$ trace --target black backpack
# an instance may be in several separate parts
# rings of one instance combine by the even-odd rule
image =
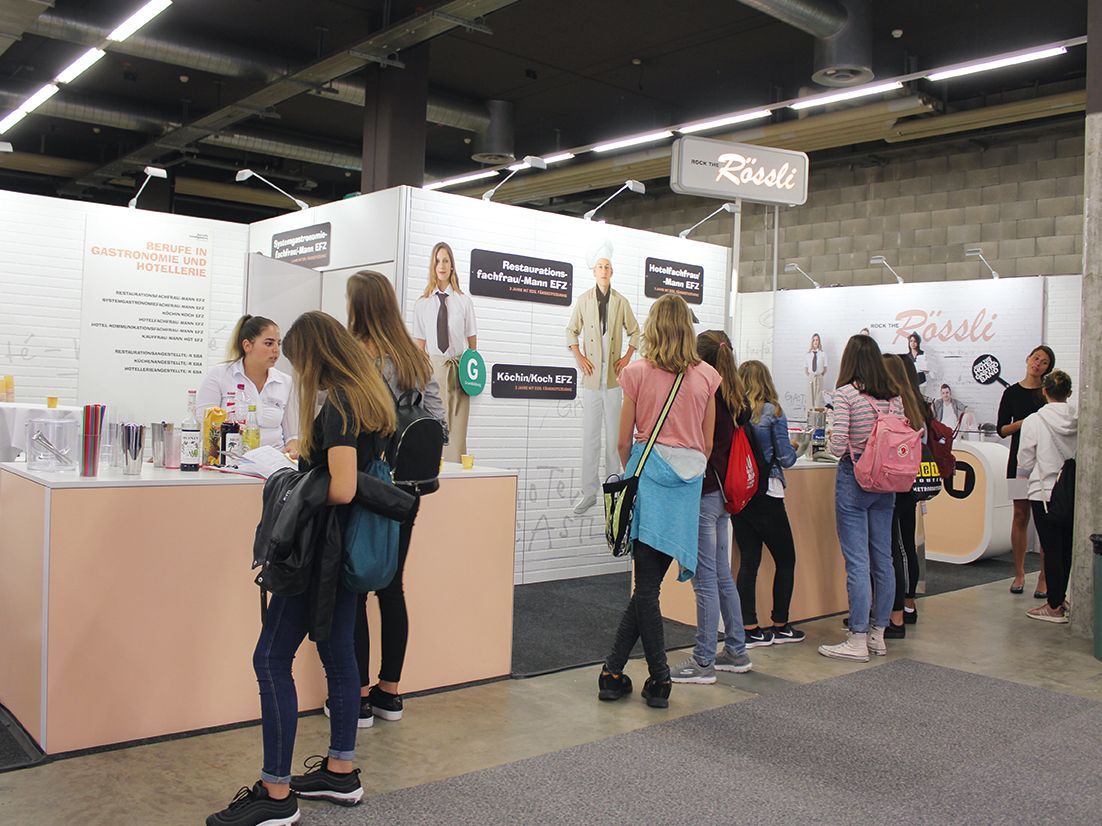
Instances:
[[[1073,457],[1065,461],[1060,473],[1051,493],[1047,508],[1047,514],[1049,521],[1064,527],[1070,528],[1074,520],[1076,461]]]
[[[439,472],[444,443],[444,430],[441,424],[424,406],[421,392],[413,388],[395,399],[397,419],[396,430],[386,450],[386,459],[392,470],[392,477],[395,484],[406,487],[421,495],[433,493],[439,488]]]

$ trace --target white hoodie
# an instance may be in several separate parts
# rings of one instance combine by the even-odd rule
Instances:
[[[1018,452],[1018,466],[1020,471],[1029,471],[1028,498],[1034,501],[1047,502],[1066,459],[1074,457],[1077,443],[1077,413],[1067,402],[1053,402],[1046,405],[1023,421]]]

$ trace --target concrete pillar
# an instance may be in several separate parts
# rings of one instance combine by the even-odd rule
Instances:
[[[1084,256],[1082,297],[1080,381],[1078,390],[1079,428],[1077,456],[1076,513],[1070,591],[1073,608],[1070,619],[1073,633],[1078,636],[1091,637],[1093,625],[1093,550],[1089,538],[1092,533],[1102,533],[1102,339],[1097,333],[1102,311],[1102,149],[1102,2],[1088,5],[1087,108],[1085,131],[1084,214]]]
[[[406,68],[372,66],[367,69],[364,115],[363,162],[360,191],[366,193],[401,185],[421,187],[424,182],[426,136],[426,111],[428,94],[429,43],[400,51],[399,57]]]

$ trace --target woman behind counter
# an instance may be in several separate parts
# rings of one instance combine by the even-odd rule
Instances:
[[[254,404],[261,433],[261,444],[284,450],[293,458],[298,458],[299,413],[290,376],[274,367],[280,356],[281,337],[279,327],[268,318],[246,314],[239,319],[229,339],[226,362],[211,369],[204,378],[196,396],[197,414],[201,421],[207,408],[224,406],[230,391],[238,392],[236,404],[243,418],[249,404]],[[244,399],[238,391],[238,385],[244,385]]]

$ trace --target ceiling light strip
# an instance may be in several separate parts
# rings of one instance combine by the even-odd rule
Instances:
[[[673,137],[673,132],[669,129],[638,135],[637,135],[592,146],[590,151],[602,153],[644,144],[651,143]]]
[[[171,0],[150,0],[117,27],[107,36],[107,40],[115,42],[122,42],[132,35],[173,4]]]
[[[682,134],[691,134],[712,129],[759,119],[770,116],[773,110],[767,108],[733,114],[696,122],[677,127],[675,131]]]
[[[972,62],[926,75],[928,79],[935,82],[957,77],[1005,67],[1065,54],[1068,50],[1062,46],[1057,46],[1005,57]]]
[[[434,190],[483,179],[497,176],[500,172],[495,169],[491,170],[486,170],[436,181],[424,185],[422,188],[426,190]]]
[[[805,98],[789,105],[788,108],[795,110],[800,110],[884,93],[902,88],[903,84],[899,81],[890,81],[883,83],[869,85],[838,92],[828,93]]]
[[[55,81],[59,83],[68,84],[73,82],[76,78],[106,55],[106,52],[98,48],[91,48],[85,52],[57,75]]]

